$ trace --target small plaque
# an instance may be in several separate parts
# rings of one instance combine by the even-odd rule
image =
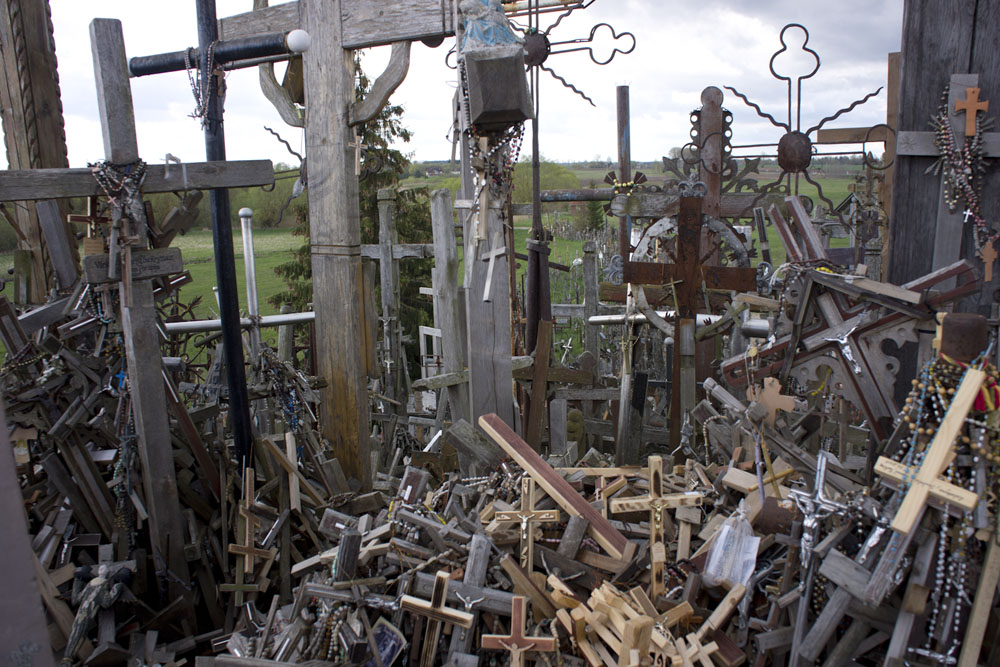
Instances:
[[[149,279],[171,275],[183,271],[183,263],[180,250],[175,248],[163,248],[151,250],[135,250],[131,252],[132,274],[132,280]],[[84,256],[82,261],[85,281],[89,283],[99,283],[116,282],[108,276],[108,270],[109,258],[107,254]]]

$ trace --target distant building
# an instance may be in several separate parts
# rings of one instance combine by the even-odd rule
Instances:
[[[426,174],[428,176],[437,176],[443,174],[443,169],[439,167],[432,167],[427,167]]]

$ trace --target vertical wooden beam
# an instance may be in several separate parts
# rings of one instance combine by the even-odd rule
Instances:
[[[552,340],[552,320],[540,320],[538,324],[538,333],[534,357],[534,363],[529,420],[525,439],[537,451],[541,451],[541,441],[544,430],[547,386],[547,378]]]
[[[599,287],[597,269],[596,245],[593,240],[584,241],[583,249],[584,253],[583,260],[584,288],[585,297],[584,306],[585,321],[584,328],[584,345],[585,351],[590,353],[598,363],[598,370],[600,359],[600,330],[598,326],[589,324],[589,318],[598,314],[599,310]]]
[[[305,133],[306,149],[314,177],[308,187],[314,310],[318,313],[315,326],[316,370],[329,383],[320,393],[320,421],[322,433],[332,443],[333,453],[347,474],[360,480],[365,490],[371,486],[371,476],[368,434],[369,420],[367,384],[363,355],[358,354],[357,345],[364,337],[364,317],[360,247],[360,216],[352,131],[348,124],[348,109],[354,98],[353,58],[342,46],[341,0],[299,0],[303,27],[312,36],[312,47],[303,54],[307,112]]]
[[[172,574],[169,578],[171,597],[181,597],[189,577],[184,548],[186,540],[180,513],[160,349],[160,339],[151,281],[137,280],[120,286],[122,294],[122,325],[134,417],[153,547]],[[107,159],[117,163],[129,163],[138,159],[131,94],[121,23],[117,20],[95,19],[90,26],[90,31],[99,105]]]
[[[392,187],[378,190],[379,238],[380,258],[379,262],[383,327],[383,334],[388,356],[388,363],[384,373],[386,380],[385,392],[388,397],[396,401],[404,402],[401,364],[404,359],[401,349],[401,334],[399,316],[399,281],[398,260],[393,259],[393,246],[398,244],[398,235],[394,219],[396,200],[396,192]],[[394,406],[389,403],[390,409],[394,411]]]
[[[460,297],[458,283],[458,263],[456,242],[450,190],[440,189],[431,193],[431,213],[434,247],[434,267],[432,271],[432,280],[434,295],[434,309],[437,320],[434,325],[442,331],[443,373],[458,372],[466,368],[466,330],[462,307],[465,300]],[[466,386],[456,385],[448,388],[448,399],[453,422],[462,419],[469,421],[469,396]]]

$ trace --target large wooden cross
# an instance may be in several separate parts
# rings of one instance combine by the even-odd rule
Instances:
[[[471,613],[447,607],[446,602],[449,576],[446,571],[438,571],[436,575],[430,602],[407,594],[400,599],[400,604],[403,609],[427,618],[427,625],[424,636],[420,663],[420,667],[431,667],[434,663],[442,623],[448,623],[457,625],[463,628],[470,628],[475,617]]]
[[[524,663],[524,653],[529,651],[542,652],[555,652],[557,648],[556,639],[552,636],[546,637],[526,636],[526,596],[515,595],[512,602],[511,619],[511,631],[509,635],[482,635],[481,640],[481,648],[489,650],[507,650],[510,654],[510,667],[522,667]]]
[[[646,496],[613,499],[610,506],[612,513],[618,513],[648,510],[650,515],[650,525],[651,597],[655,602],[665,591],[666,537],[666,524],[663,513],[668,509],[701,505],[703,496],[696,492],[669,494],[662,494],[663,470],[663,459],[659,456],[650,456],[648,460],[648,471],[649,491]]]

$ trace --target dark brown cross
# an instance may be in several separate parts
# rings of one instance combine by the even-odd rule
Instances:
[[[661,285],[669,283],[673,285],[677,312],[674,322],[674,356],[672,385],[674,398],[671,402],[670,425],[672,447],[679,444],[682,415],[680,395],[683,340],[684,332],[689,331],[692,338],[694,331],[693,321],[704,302],[703,290],[725,290],[748,291],[755,287],[756,269],[714,266],[705,266],[701,251],[702,217],[702,197],[682,196],[679,201],[676,228],[676,247],[673,264],[649,262],[625,262],[623,282],[641,285]]]
[[[88,225],[88,232],[95,223],[106,223],[110,222],[110,218],[100,216],[98,199],[97,195],[87,196],[87,204],[86,215],[72,214],[67,215],[67,222],[74,223],[84,223]]]
[[[515,595],[512,602],[511,625],[511,631],[509,635],[482,635],[481,640],[481,648],[489,650],[506,650],[510,652],[510,667],[522,667],[524,663],[524,653],[529,651],[544,652],[556,652],[556,641],[554,637],[545,637],[525,636],[526,608],[526,596]]]
[[[955,112],[965,111],[966,115],[965,136],[970,137],[975,136],[976,130],[976,119],[979,111],[987,112],[989,105],[989,101],[979,101],[979,96],[981,89],[977,87],[966,87],[966,100],[955,100]]]

